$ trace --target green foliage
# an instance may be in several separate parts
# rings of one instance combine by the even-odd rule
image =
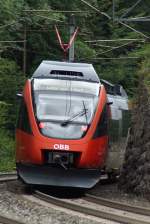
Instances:
[[[148,57],[147,60],[146,58],[144,62],[143,60],[141,71],[140,69],[140,75],[142,75],[144,80],[144,82],[148,88],[148,89],[150,93],[150,60]]]
[[[137,65],[137,61],[130,59],[132,60],[126,60],[119,63],[114,61],[114,63],[113,64],[107,61],[106,63],[101,66],[100,75],[101,78],[108,80],[113,83],[117,83],[122,85],[126,90],[130,97],[134,95],[137,87],[138,77],[138,70],[140,66]]]
[[[76,56],[76,60],[82,60],[86,61],[87,59],[88,56],[88,60],[89,60],[96,57],[96,53],[94,49],[90,48],[87,44],[80,41],[76,41],[75,46],[75,52],[77,52]]]
[[[22,87],[24,83],[25,78],[19,68],[14,61],[12,61],[5,59],[0,59],[0,124],[4,127],[10,129],[8,130],[13,130],[15,125],[16,119],[16,112],[18,108],[16,97],[16,93],[20,91],[22,91]]]
[[[15,169],[15,145],[14,140],[6,131],[2,131],[1,129],[0,134],[0,171],[8,171],[14,169]]]
[[[8,115],[9,107],[12,105],[7,104],[4,102],[0,102],[0,125],[1,129],[4,129],[7,125],[8,119]]]

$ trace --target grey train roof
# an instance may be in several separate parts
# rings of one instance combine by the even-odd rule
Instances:
[[[126,98],[128,98],[127,94],[124,88],[122,88],[124,87],[118,84],[113,84],[107,81],[107,80],[102,79],[100,80],[101,82],[105,87],[107,94],[114,95],[118,96],[116,95]]]
[[[33,74],[32,78],[59,78],[64,79],[68,78],[78,80],[83,80],[91,82],[95,82],[99,83],[100,81],[98,76],[92,64],[82,63],[61,62],[55,61],[42,61],[42,62]]]

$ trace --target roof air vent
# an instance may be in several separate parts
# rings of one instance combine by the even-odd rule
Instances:
[[[71,71],[57,70],[51,70],[50,74],[57,75],[59,75],[62,76],[60,75],[65,76],[70,76],[83,77],[83,73],[81,72]]]

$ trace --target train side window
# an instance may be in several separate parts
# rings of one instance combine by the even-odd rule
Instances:
[[[17,124],[17,128],[23,130],[21,131],[28,132],[26,133],[32,134],[32,130],[30,124],[28,113],[26,103],[25,105],[24,99],[22,99],[20,105],[19,114]]]
[[[107,106],[108,108],[107,103],[104,107],[100,117],[99,121],[97,125],[96,130],[94,134],[93,138],[97,138],[103,136],[108,135],[108,110]]]

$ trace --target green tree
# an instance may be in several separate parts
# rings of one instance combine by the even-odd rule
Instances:
[[[16,94],[18,91],[22,91],[22,87],[24,83],[25,79],[24,75],[22,73],[19,68],[14,61],[11,61],[7,59],[0,59],[0,109],[1,125],[3,125],[3,127],[7,128],[10,130],[14,129],[15,125],[16,117],[16,113],[18,106],[16,98]]]

